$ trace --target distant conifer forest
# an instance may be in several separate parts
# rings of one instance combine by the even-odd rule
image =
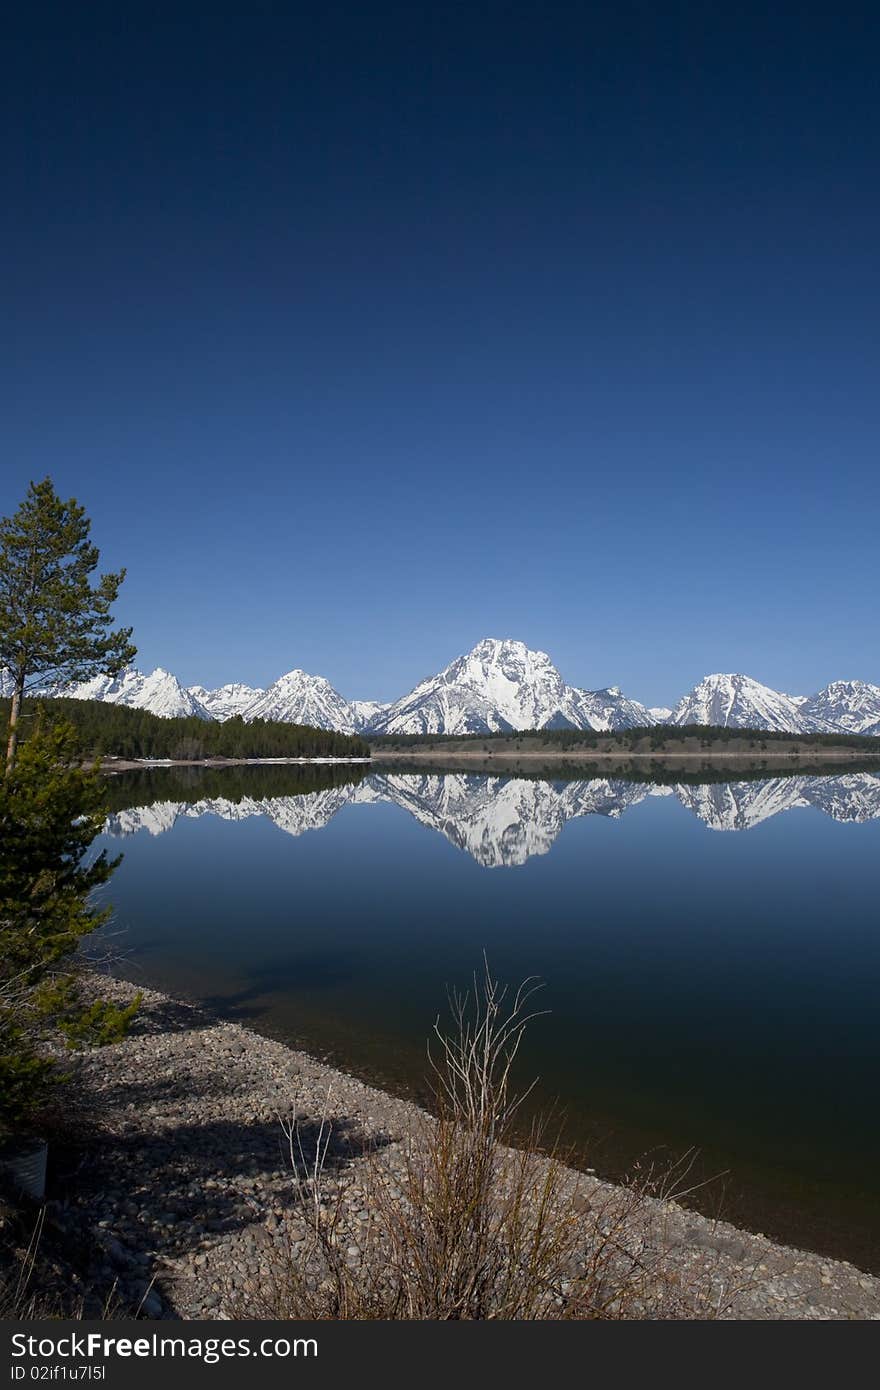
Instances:
[[[63,720],[74,727],[83,758],[198,760],[222,759],[327,757],[353,758],[370,757],[369,745],[360,737],[303,725],[263,720],[244,722],[239,716],[220,723],[194,717],[164,718],[140,709],[97,701],[35,698],[24,701],[21,722],[23,740],[39,721]],[[8,720],[9,700],[0,701],[0,721]]]
[[[377,752],[395,751],[437,746],[448,751],[487,748],[496,751],[517,751],[522,748],[555,751],[588,749],[673,752],[684,744],[693,744],[703,750],[736,743],[751,750],[797,745],[804,748],[846,747],[880,755],[880,738],[842,733],[804,733],[718,726],[664,724],[609,731],[583,730],[571,728],[489,732],[453,735],[426,733],[370,736],[370,743]]]

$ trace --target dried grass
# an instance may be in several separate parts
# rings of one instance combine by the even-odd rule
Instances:
[[[663,1229],[663,1213],[688,1193],[693,1154],[663,1168],[648,1164],[636,1170],[624,1184],[611,1186],[572,1171],[539,1123],[514,1147],[514,1125],[526,1094],[513,1093],[510,1075],[532,1012],[536,983],[529,980],[512,996],[492,978],[487,965],[469,993],[451,996],[452,1027],[444,1032],[437,1021],[429,1054],[435,1107],[400,1144],[374,1148],[341,1173],[328,1163],[333,1127],[329,1095],[317,1128],[317,1141],[304,1142],[303,1122],[293,1117],[283,1123],[292,1171],[294,1210],[290,1224],[305,1227],[305,1239],[268,1258],[258,1292],[228,1295],[226,1304],[236,1316],[294,1319],[602,1319],[719,1317],[738,1292],[704,1264],[693,1276],[672,1260]],[[357,1226],[352,1219],[357,1208],[365,1208],[369,1219]]]

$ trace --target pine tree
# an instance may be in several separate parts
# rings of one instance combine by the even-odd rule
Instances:
[[[131,643],[131,627],[111,631],[111,610],[126,571],[101,575],[94,587],[90,581],[99,561],[99,551],[89,540],[91,522],[75,499],[61,500],[49,476],[40,482],[31,482],[26,496],[14,516],[0,520],[0,672],[5,671],[12,685],[6,765],[8,774],[15,763],[21,702],[27,689],[49,684],[85,680],[99,674],[115,675],[133,660],[137,650]]]
[[[86,770],[76,765],[78,746],[73,728],[44,720],[22,747],[14,764],[0,783],[0,1134],[17,1126],[38,1108],[54,1078],[55,1068],[39,1047],[44,1034],[60,1029],[72,1041],[109,1041],[123,1033],[134,1009],[123,1010],[103,1001],[83,1004],[68,965],[81,941],[108,920],[110,909],[97,906],[93,897],[94,890],[107,882],[117,864],[103,853],[91,859],[88,853],[104,822],[104,781],[98,769]]]

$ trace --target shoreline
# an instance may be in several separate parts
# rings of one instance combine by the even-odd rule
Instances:
[[[774,763],[802,765],[807,762],[830,762],[873,761],[875,756],[880,770],[880,748],[875,755],[851,749],[777,753],[763,752],[758,756],[753,752],[715,752],[711,750],[672,752],[630,752],[625,750],[607,751],[586,749],[563,752],[534,750],[511,752],[473,751],[450,750],[449,754],[441,751],[389,751],[385,753],[372,753],[371,763],[384,763],[407,759],[438,762],[457,760],[506,761],[510,762],[533,760],[545,762],[604,761],[630,762],[635,761],[668,763],[697,760],[709,764],[717,760],[740,762],[762,765]]]
[[[104,757],[99,760],[101,771],[108,775],[121,772],[158,770],[181,767],[219,768],[253,766],[298,766],[317,765],[383,767],[402,760],[435,765],[438,770],[459,764],[488,763],[513,764],[525,762],[541,764],[570,763],[664,764],[674,770],[677,763],[698,763],[710,770],[716,762],[748,765],[755,769],[772,771],[782,767],[796,768],[815,764],[873,762],[875,756],[860,750],[848,749],[773,753],[768,751],[757,757],[754,751],[715,752],[710,750],[665,752],[633,752],[622,750],[575,749],[567,751],[543,750],[500,751],[426,750],[377,751],[368,757],[158,759],[119,759]],[[877,767],[880,772],[880,752],[876,754]],[[93,768],[95,760],[83,765]]]
[[[278,1243],[297,1244],[297,1227],[280,1140],[279,1117],[295,1109],[313,1122],[321,1115],[329,1093],[338,1131],[356,1138],[349,1166],[357,1192],[357,1151],[380,1140],[383,1163],[393,1166],[401,1145],[425,1120],[425,1110],[285,1044],[197,1006],[131,983],[89,973],[87,990],[125,1002],[141,991],[144,1000],[130,1035],[120,1043],[75,1054],[76,1081],[94,1112],[100,1138],[63,1212],[72,1225],[96,1232],[124,1287],[155,1277],[148,1316],[214,1318],[228,1315],[231,1297],[248,1300]],[[705,1276],[739,1290],[726,1317],[770,1319],[880,1319],[880,1280],[845,1262],[783,1245],[669,1202],[652,1201],[652,1221],[671,1268],[684,1277]],[[566,1177],[590,1198],[620,1192],[615,1185],[569,1168]],[[358,1212],[350,1236],[356,1249]]]
[[[316,757],[312,758],[223,758],[176,760],[172,759],[151,759],[133,760],[106,758],[100,760],[101,771],[105,773],[161,769],[171,767],[200,767],[217,768],[243,766],[332,765],[370,765],[370,757],[350,758]]]

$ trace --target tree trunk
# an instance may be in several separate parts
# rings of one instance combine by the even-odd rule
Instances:
[[[17,681],[12,694],[9,718],[9,730],[6,754],[6,775],[10,775],[15,762],[18,739],[17,726],[22,703],[24,682],[23,678]]]

